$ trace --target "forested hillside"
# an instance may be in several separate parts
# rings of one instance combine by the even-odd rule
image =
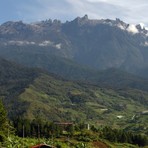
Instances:
[[[20,117],[32,120],[37,118],[41,118],[45,120],[54,121],[74,121],[96,123],[96,125],[108,125],[112,124],[113,127],[119,127],[121,126],[127,128],[131,125],[135,127],[136,131],[141,131],[143,127],[143,132],[146,132],[147,127],[146,123],[147,117],[142,112],[147,110],[148,100],[147,101],[148,95],[147,91],[144,91],[127,87],[123,89],[117,89],[107,88],[80,82],[69,81],[54,75],[49,74],[36,69],[25,68],[19,65],[1,59],[1,88],[0,95],[5,105],[8,112],[8,118],[13,119]],[[141,126],[138,126],[140,122]]]

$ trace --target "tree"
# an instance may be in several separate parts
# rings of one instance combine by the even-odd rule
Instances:
[[[7,131],[6,133],[8,124],[7,121],[7,114],[5,109],[1,100],[0,101],[0,139],[1,143],[4,139],[4,136],[5,138]]]
[[[68,125],[66,129],[69,135],[69,136],[73,136],[74,132],[74,128],[73,125],[69,125],[69,127]]]

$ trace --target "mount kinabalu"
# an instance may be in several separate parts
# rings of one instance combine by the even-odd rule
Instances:
[[[140,25],[135,26],[126,24],[118,19],[116,20],[89,20],[86,16],[82,18],[77,18],[70,22],[62,23],[56,20],[51,22],[51,20],[30,24],[26,24],[22,22],[9,22],[5,23],[0,26],[0,99],[3,99],[8,112],[8,116],[12,119],[18,116],[29,119],[33,119],[39,117],[53,121],[84,121],[93,122],[105,125],[112,125],[116,127],[124,127],[128,128],[128,125],[132,126],[138,132],[142,131],[146,133],[148,128],[146,124],[147,117],[141,113],[147,111],[148,97],[148,81],[132,75],[123,72],[124,70],[138,74],[147,77],[148,65],[147,29]],[[84,83],[64,80],[58,76],[50,75],[46,72],[35,69],[31,69],[14,63],[17,62],[32,67],[40,67],[49,71],[65,77],[71,79],[97,82],[101,87]],[[120,115],[123,115],[123,119],[119,120],[116,118]],[[9,61],[1,59],[1,57],[15,62],[13,63]],[[99,73],[97,70],[105,70]],[[117,67],[121,70],[116,70]]]
[[[127,24],[122,21],[118,19],[114,20],[105,19],[97,20],[90,20],[86,14],[83,18],[78,17],[72,21],[63,23],[57,20],[48,20],[30,24],[26,24],[22,22],[6,22],[0,26],[0,56],[8,59],[15,60],[20,63],[31,66],[42,67],[46,67],[43,65],[47,65],[47,59],[52,56],[56,57],[57,60],[72,62],[73,64],[86,66],[96,70],[105,70],[109,68],[117,68],[128,72],[147,77],[148,71],[148,29],[141,24],[134,26],[136,25]],[[53,66],[57,66],[52,60],[48,60],[48,64]],[[45,68],[54,73],[48,66]]]

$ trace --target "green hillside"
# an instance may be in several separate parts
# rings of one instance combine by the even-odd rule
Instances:
[[[14,115],[15,116],[18,112],[22,112],[23,108],[23,102],[19,101],[17,98],[24,90],[27,87],[32,83],[34,79],[38,77],[40,73],[39,70],[35,69],[30,69],[26,68],[14,63],[12,63],[0,58],[0,99],[3,99],[4,102],[7,107],[8,113],[9,116],[10,111],[12,116]],[[21,110],[20,110],[17,112],[16,108],[18,104],[22,106]],[[12,111],[13,109],[13,113]]]
[[[142,111],[147,111],[148,99],[148,92],[128,87],[123,89],[117,89],[105,88],[80,82],[68,81],[61,78],[52,74],[53,75],[34,69],[30,69],[22,67],[19,65],[9,62],[5,60],[1,60],[0,63],[1,74],[0,81],[1,85],[0,86],[0,98],[2,98],[8,112],[9,119],[13,119],[18,117],[30,119],[30,120],[38,118],[51,121],[66,121],[81,122],[85,122],[97,125],[111,125],[114,127],[119,127],[131,129],[128,127],[132,125],[132,130],[139,131],[146,133],[147,127],[146,123],[147,119],[147,114],[143,114]]]
[[[51,121],[66,121],[81,122],[85,122],[97,125],[106,125],[111,126],[118,128],[128,128],[128,126],[132,125],[132,129],[136,131],[146,132],[147,128],[148,128],[146,123],[147,119],[147,115],[140,114],[144,111],[147,110],[148,94],[147,92],[136,90],[121,90],[117,92],[113,90],[109,89],[99,88],[94,86],[67,81],[60,79],[44,74],[35,79],[33,83],[28,86],[17,98],[19,101],[23,102],[23,109],[21,104],[17,106],[17,110],[23,110],[24,112],[16,115],[29,119],[33,119],[38,118],[45,119]],[[10,115],[11,118],[11,112]]]

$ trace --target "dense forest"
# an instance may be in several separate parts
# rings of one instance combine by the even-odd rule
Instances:
[[[63,123],[55,122],[43,121],[39,119],[31,120],[33,121],[26,119],[18,118],[10,122],[7,118],[7,114],[1,100],[0,105],[0,145],[5,147],[5,146],[10,148],[14,147],[19,148],[19,145],[16,146],[15,139],[19,140],[18,139],[17,136],[22,137],[22,141],[25,138],[31,139],[35,139],[37,138],[39,140],[36,140],[36,144],[44,139],[44,143],[47,139],[51,139],[50,144],[54,144],[59,148],[64,147],[62,143],[67,143],[69,146],[77,148],[82,148],[87,147],[92,142],[100,141],[103,139],[107,141],[109,141],[109,143],[128,143],[133,145],[137,145],[140,147],[146,146],[148,143],[148,139],[146,135],[138,134],[132,132],[128,132],[123,129],[114,129],[110,127],[106,127],[100,126],[101,127],[96,127],[93,125],[90,126],[89,124],[81,123]],[[10,141],[10,137],[14,137],[15,135],[14,141]],[[62,142],[61,143],[61,139],[66,139]],[[28,139],[28,144],[30,143]]]

